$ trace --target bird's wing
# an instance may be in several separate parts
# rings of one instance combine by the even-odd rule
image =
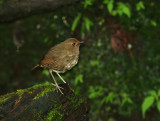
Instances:
[[[62,52],[56,51],[58,52],[52,50],[48,51],[48,52],[41,60],[39,65],[42,67],[47,68],[51,68],[55,70],[60,70],[61,67],[62,69],[63,62],[62,62],[64,59],[65,58],[65,54],[60,53]]]

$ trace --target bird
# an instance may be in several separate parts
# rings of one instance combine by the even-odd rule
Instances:
[[[56,79],[54,77],[52,72],[55,72],[64,83],[66,83],[66,81],[61,77],[59,73],[64,73],[69,70],[77,64],[79,57],[79,48],[82,42],[84,41],[80,41],[75,38],[69,38],[64,41],[52,47],[43,57],[37,65],[32,68],[33,71],[36,67],[48,68],[51,75],[54,81],[54,84],[52,83],[56,88],[56,89],[60,91],[61,94],[63,94],[62,90],[63,88],[58,85]]]

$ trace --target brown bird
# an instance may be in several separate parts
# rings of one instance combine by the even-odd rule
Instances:
[[[63,73],[70,69],[77,64],[79,57],[79,47],[82,42],[83,44],[83,41],[81,41],[81,42],[74,38],[70,38],[52,47],[44,56],[41,60],[39,64],[32,68],[32,70],[38,67],[39,66],[44,68],[48,68],[51,75],[53,79],[55,84],[52,84],[60,91],[63,95],[63,93],[60,88],[62,88],[57,83],[52,73],[53,72],[55,72],[61,79],[64,83],[66,83],[62,77],[61,77],[59,73]]]

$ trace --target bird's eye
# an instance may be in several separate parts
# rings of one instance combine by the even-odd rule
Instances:
[[[75,44],[76,43],[72,43],[73,47]]]

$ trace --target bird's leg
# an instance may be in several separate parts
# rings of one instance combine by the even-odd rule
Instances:
[[[56,72],[56,73],[64,83],[66,83],[64,79],[62,78],[58,72]]]
[[[52,73],[52,70],[49,70],[50,73],[55,83],[56,84],[52,84],[61,92],[62,95],[63,93],[60,88],[64,89],[58,85]]]

